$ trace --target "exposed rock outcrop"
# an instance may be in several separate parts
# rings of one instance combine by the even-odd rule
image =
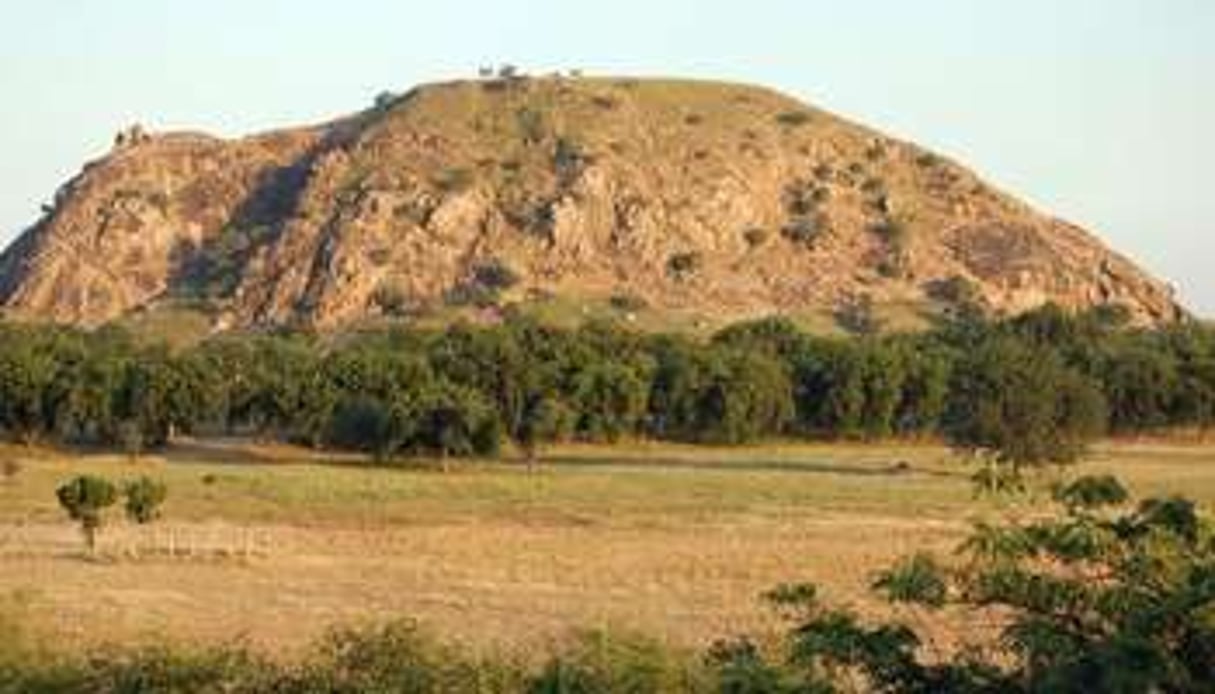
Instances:
[[[1037,212],[992,188],[955,163],[767,90],[736,85],[653,80],[511,79],[429,85],[338,123],[227,141],[195,135],[126,134],[114,151],[64,186],[46,217],[25,233],[0,257],[0,297],[10,314],[95,326],[167,296],[195,296],[215,302],[226,326],[298,323],[335,328],[384,311],[384,296],[412,305],[440,304],[470,282],[487,261],[506,268],[533,293],[636,297],[651,306],[732,317],[833,308],[861,296],[879,302],[939,302],[932,287],[960,282],[993,311],[1016,312],[1050,300],[1073,308],[1120,303],[1141,323],[1167,322],[1181,315],[1169,289],[1080,229]]]

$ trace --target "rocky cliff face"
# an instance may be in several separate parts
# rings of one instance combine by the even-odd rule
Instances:
[[[627,297],[630,302],[730,318],[829,309],[855,301],[933,305],[974,298],[996,312],[1018,312],[1050,300],[1072,308],[1119,303],[1141,323],[1167,322],[1181,315],[1169,289],[1080,229],[1044,215],[993,189],[956,163],[763,89],[714,83],[554,78],[466,82],[426,86],[340,123],[229,141],[200,136],[132,134],[60,191],[49,214],[0,256],[0,297],[12,315],[96,325],[167,297],[193,297],[213,304],[220,327],[300,323],[331,329],[373,316],[466,301],[525,301],[540,296]]]

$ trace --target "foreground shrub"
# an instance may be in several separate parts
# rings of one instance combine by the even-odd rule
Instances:
[[[523,692],[525,676],[519,668],[497,661],[470,658],[467,653],[437,641],[411,621],[398,621],[383,626],[364,629],[344,629],[331,632],[322,642],[317,652],[287,689],[304,692],[328,692],[334,694],[453,692]]]
[[[114,651],[98,653],[87,659],[51,661],[38,667],[27,666],[0,672],[0,693],[52,692],[63,693],[87,692],[99,694],[171,692],[190,693],[215,692],[246,693],[284,691],[282,673],[267,662],[240,649],[218,649],[196,652],[174,651],[163,647],[126,652]]]
[[[700,691],[710,691],[705,674],[694,667],[691,660],[681,657],[659,642],[642,636],[617,634],[606,631],[594,631],[583,634],[573,647],[552,659],[530,685],[528,691],[537,694],[561,694],[610,692],[633,693],[670,693]]]
[[[1054,492],[1060,508],[1054,516],[996,526],[980,524],[959,548],[960,562],[947,563],[924,553],[899,562],[876,578],[873,590],[910,617],[900,621],[869,623],[852,611],[823,604],[812,585],[785,587],[769,596],[795,619],[785,663],[774,663],[756,655],[746,671],[760,677],[771,671],[860,690],[911,692],[1191,692],[1208,691],[1215,678],[1215,540],[1209,520],[1199,515],[1192,503],[1181,498],[1153,499],[1129,507],[1126,491],[1115,479],[1083,478]],[[933,643],[930,629],[948,608],[976,629],[962,636],[965,646],[945,652]],[[735,649],[726,663],[747,664],[748,651]]]

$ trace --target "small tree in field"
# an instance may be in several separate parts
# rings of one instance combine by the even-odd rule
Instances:
[[[167,496],[167,488],[165,484],[146,477],[142,477],[137,480],[128,482],[124,485],[123,492],[125,499],[124,510],[129,520],[141,525],[149,524],[160,517],[161,507]]]
[[[71,519],[79,522],[90,554],[95,554],[96,534],[102,523],[102,515],[105,509],[113,505],[118,498],[118,491],[113,484],[103,478],[87,475],[82,475],[60,486],[56,493],[59,503],[66,511]]]

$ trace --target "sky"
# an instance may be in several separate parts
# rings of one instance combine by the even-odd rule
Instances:
[[[0,243],[6,243],[36,219],[40,205],[88,159],[105,154],[116,131],[136,121],[154,130],[185,128],[229,136],[325,119],[364,108],[382,90],[404,90],[419,82],[474,76],[480,65],[512,63],[532,72],[577,68],[587,73],[704,77],[761,83],[956,158],[994,183],[1051,213],[1093,229],[1106,241],[1176,287],[1183,302],[1207,318],[1215,315],[1215,240],[1205,235],[1215,217],[1215,136],[1215,0],[681,0],[408,2],[403,0],[58,0],[43,2],[0,0]]]

